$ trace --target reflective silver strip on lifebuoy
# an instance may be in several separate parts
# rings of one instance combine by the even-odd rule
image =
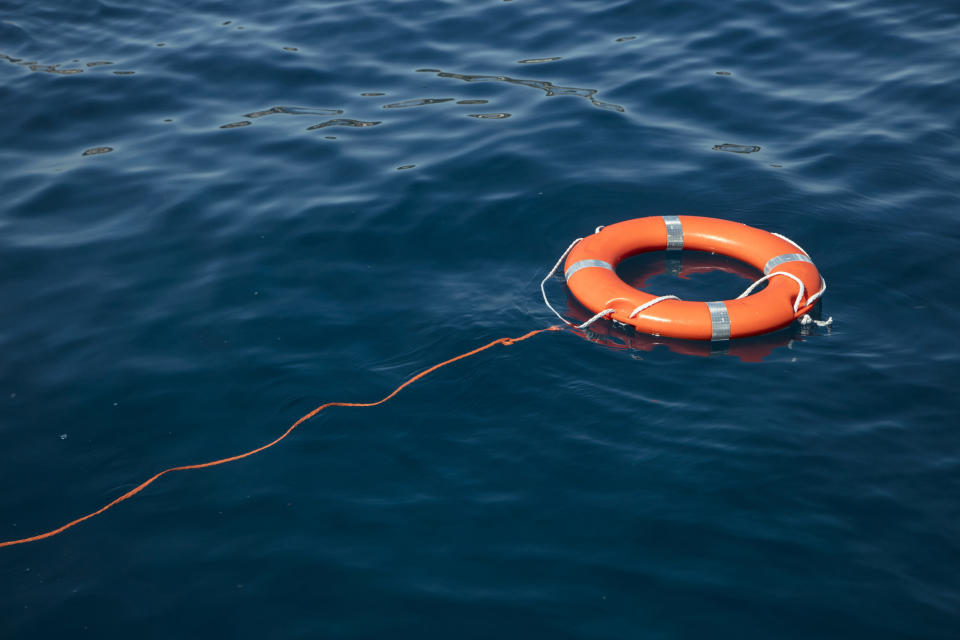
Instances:
[[[788,254],[782,254],[774,257],[767,261],[763,270],[764,275],[768,275],[772,269],[779,265],[787,262],[798,261],[808,262],[812,264],[812,260],[806,255],[798,253],[792,253]]]
[[[711,341],[729,340],[731,331],[729,315],[724,302],[706,302],[710,313],[712,328],[712,332]]]
[[[565,272],[564,276],[566,280],[569,280],[572,275],[583,268],[594,267],[599,267],[614,271],[613,267],[605,261],[593,259],[588,259],[586,260],[580,260],[569,267]]]
[[[662,216],[666,225],[667,237],[667,241],[666,250],[680,250],[684,248],[683,231],[682,224],[678,216]]]

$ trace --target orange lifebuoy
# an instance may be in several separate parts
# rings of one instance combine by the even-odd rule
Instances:
[[[648,217],[629,220],[598,229],[596,233],[576,243],[569,252],[564,267],[567,284],[574,297],[589,310],[647,334],[698,340],[723,340],[767,333],[787,326],[810,311],[825,289],[824,282],[809,256],[797,245],[784,237],[732,221],[704,217],[680,215]],[[721,254],[744,262],[763,272],[767,286],[758,292],[737,299],[712,302],[685,301],[666,296],[658,297],[630,286],[615,273],[616,266],[625,259],[642,252],[687,249]]]

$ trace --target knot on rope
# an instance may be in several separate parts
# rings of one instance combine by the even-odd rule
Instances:
[[[814,319],[809,313],[803,315],[800,319],[800,325],[805,327],[813,324],[819,327],[830,327],[834,321],[831,315],[826,321]]]

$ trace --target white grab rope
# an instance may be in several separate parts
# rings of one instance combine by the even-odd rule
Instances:
[[[542,281],[540,286],[543,299],[547,307],[563,322],[567,325],[581,329],[586,329],[594,323],[610,314],[614,313],[615,310],[611,308],[606,309],[598,313],[580,325],[576,325],[565,318],[550,304],[545,289],[546,283],[556,272],[566,257],[576,244],[584,238],[576,238],[563,253],[550,271]]]
[[[832,325],[833,321],[832,315],[828,319],[824,321],[814,319],[809,313],[805,313],[800,319],[801,326],[807,326],[812,323],[819,327],[828,327]],[[821,289],[816,293],[810,296],[807,300],[807,304],[810,305],[814,304],[818,298],[820,298],[826,290],[827,286],[822,276],[821,277]]]
[[[833,319],[831,315],[826,321],[814,320],[808,312],[800,318],[800,322],[801,326],[807,326],[812,323],[820,327],[828,327],[832,325]],[[818,292],[810,296],[807,300],[807,305],[812,305],[825,293],[827,286],[825,281],[821,274],[821,287]],[[776,236],[786,241],[791,244],[803,253],[809,257],[809,253],[804,250],[801,246],[789,238],[779,233],[772,232],[772,235]]]
[[[750,285],[737,299],[743,298],[750,294],[759,284],[777,275],[781,275],[789,277],[799,284],[799,290],[793,308],[795,315],[798,310],[805,290],[803,283],[797,276],[786,272],[774,272],[759,279]],[[799,319],[801,326],[806,326],[813,324],[819,327],[828,327],[832,325],[833,321],[832,315],[825,321],[813,319],[808,312]],[[826,290],[826,284],[821,275],[821,289],[807,299],[806,304],[811,306]],[[799,248],[795,243],[791,243]]]
[[[821,282],[821,287],[819,291],[808,298],[806,302],[807,305],[813,304],[825,292],[827,287],[824,279],[821,274],[820,278]],[[772,232],[773,235],[782,239],[791,244],[809,258],[809,253],[804,250],[799,244],[787,237],[778,233]]]
[[[584,238],[576,238],[562,254],[554,266],[542,281],[540,286],[543,299],[547,307],[563,322],[569,326],[573,326],[573,324],[560,315],[550,303],[545,292],[545,286],[547,282],[555,273],[574,246]]]
[[[812,304],[825,292],[827,287],[825,281],[821,275],[821,289],[816,293],[810,296],[807,300],[807,305]]]
[[[824,321],[813,319],[809,313],[803,315],[800,319],[800,326],[807,326],[812,323],[819,327],[828,327],[832,325],[833,321],[832,315],[828,319]]]
[[[650,307],[658,303],[669,299],[680,300],[680,298],[674,295],[663,295],[665,296],[660,296],[638,306],[627,316],[632,319],[641,312]]]
[[[603,318],[615,312],[615,309],[609,308],[598,313],[589,319],[585,322],[579,325],[570,325],[580,329],[586,329],[594,323]]]
[[[771,234],[784,240],[792,245],[802,252],[805,255],[809,257],[809,253],[804,250],[801,246],[789,238],[781,234],[775,232],[771,232]]]
[[[793,306],[793,310],[795,314],[798,311],[802,297],[805,292],[805,287],[802,281],[796,276],[787,272],[774,272],[762,277],[753,283],[741,294],[736,299],[742,299],[751,293],[757,286],[765,281],[770,279],[775,276],[780,275],[788,277],[794,280],[799,286],[799,290]]]

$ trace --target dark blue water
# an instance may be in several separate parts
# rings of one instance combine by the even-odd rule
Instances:
[[[166,476],[130,501],[49,540],[0,549],[0,637],[426,638],[955,638],[960,632],[960,425],[957,260],[960,245],[960,9],[947,2],[474,1],[186,2],[6,2],[0,8],[0,540],[33,535],[94,510],[163,468],[235,454],[263,444],[323,401],[374,401],[429,365],[502,336],[516,336],[556,321],[539,300],[538,282],[572,239],[628,217],[679,213],[727,218],[786,234],[810,252],[829,284],[822,309],[831,329],[790,329],[760,343],[696,352],[602,335],[546,334],[448,366],[376,409],[329,409],[271,450],[232,465]],[[718,264],[682,278],[664,262],[650,277],[651,290],[683,289],[705,299],[735,296],[747,281]],[[566,310],[562,283],[553,282],[550,298]]]

